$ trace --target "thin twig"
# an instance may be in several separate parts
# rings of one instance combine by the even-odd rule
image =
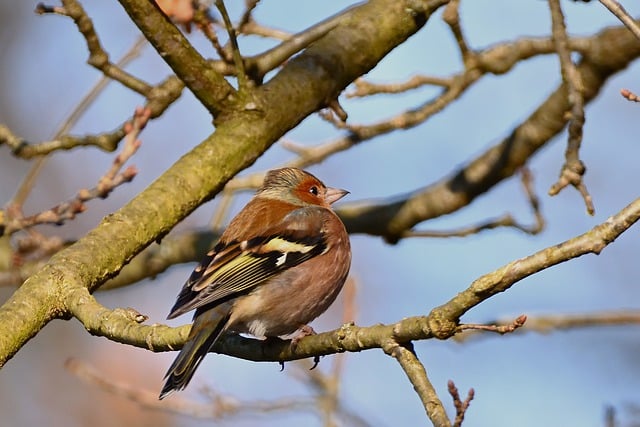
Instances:
[[[533,332],[545,334],[563,330],[583,328],[631,325],[640,325],[640,311],[636,310],[621,310],[619,311],[609,311],[578,314],[526,316],[526,325],[519,329],[518,334]],[[483,328],[466,328],[464,333],[457,335],[453,338],[457,341],[462,342],[472,339],[482,338],[488,336],[481,333]],[[511,319],[488,321],[487,323],[499,329],[504,328],[510,329],[515,322]]]
[[[207,392],[211,401],[207,403],[198,403],[178,397],[161,401],[157,400],[157,392],[138,388],[113,380],[89,365],[77,359],[71,358],[65,364],[66,369],[85,382],[98,387],[113,394],[134,402],[145,408],[202,419],[220,420],[243,414],[260,413],[282,411],[307,411],[313,408],[312,402],[308,399],[285,398],[272,401],[244,401],[228,396],[223,396],[212,391]]]
[[[233,56],[231,52],[223,47],[214,28],[214,24],[216,21],[209,12],[209,5],[202,2],[200,2],[194,14],[193,21],[198,27],[209,41],[217,53],[223,63],[227,65],[233,64]],[[229,68],[228,74],[233,74],[235,69],[236,68],[230,67]]]
[[[50,209],[28,217],[22,216],[21,211],[8,217],[4,223],[0,224],[0,234],[9,235],[23,229],[32,227],[39,224],[53,224],[60,225],[86,210],[85,202],[97,198],[106,198],[110,192],[124,183],[131,181],[138,172],[132,165],[120,173],[120,171],[124,164],[139,148],[141,142],[136,138],[148,121],[151,113],[149,109],[138,108],[131,123],[126,130],[127,136],[122,152],[116,156],[112,166],[100,179],[97,185],[93,189],[81,189],[74,198],[59,204]],[[8,208],[6,212],[12,212]]]
[[[148,98],[152,86],[125,71],[120,67],[110,62],[108,54],[101,45],[100,40],[96,32],[92,21],[80,3],[75,0],[62,0],[64,9],[55,12],[72,18],[78,29],[85,38],[89,52],[88,63],[100,71],[106,76],[121,83],[126,87]],[[45,13],[52,9],[40,4],[36,7],[36,13]]]
[[[511,262],[496,270],[477,279],[466,289],[441,306],[434,309],[430,315],[439,327],[449,331],[446,335],[457,329],[456,321],[465,313],[483,301],[498,293],[503,292],[521,280],[547,268],[562,263],[589,253],[598,254],[624,232],[640,219],[640,198],[634,201],[617,213],[585,233],[553,246],[548,247],[528,256]]]
[[[539,199],[534,189],[533,180],[533,175],[528,167],[525,166],[521,168],[521,183],[535,217],[535,224],[529,227],[525,227],[525,231],[532,235],[539,234],[545,227],[546,223],[541,210]]]
[[[486,221],[482,223],[454,230],[408,230],[402,233],[401,238],[420,237],[439,238],[462,237],[478,233],[485,230],[489,230],[501,227],[511,227],[531,235],[535,235],[539,233],[544,229],[545,223],[544,218],[541,212],[539,200],[533,188],[533,181],[532,174],[525,166],[521,171],[521,182],[534,215],[536,222],[532,225],[528,225],[522,224],[516,221],[511,214],[506,214],[496,219]]]
[[[53,140],[60,140],[77,122],[87,110],[89,107],[106,88],[111,79],[106,76],[102,76],[99,81],[95,84],[76,106],[69,116],[60,126],[54,135]],[[16,193],[9,203],[11,210],[22,212],[22,207],[29,194],[35,185],[35,181],[47,160],[47,157],[39,157],[34,163],[20,185]],[[141,36],[117,63],[117,67],[123,67],[139,56],[142,47],[145,39]],[[124,131],[121,136],[119,131],[116,136],[117,140],[121,139],[124,134]]]
[[[346,98],[364,97],[377,94],[393,94],[406,92],[427,85],[438,86],[444,88],[449,88],[452,84],[452,80],[448,78],[443,78],[419,75],[416,75],[401,83],[380,84],[376,84],[368,82],[362,78],[357,79],[353,84],[354,89],[346,94]]]
[[[242,15],[240,19],[238,24],[238,28],[241,28],[249,22],[253,21],[253,17],[252,15],[253,11],[257,6],[260,0],[245,0],[245,10]]]
[[[510,323],[502,324],[461,324],[457,327],[459,332],[472,330],[493,332],[502,335],[509,333],[511,333],[525,325],[525,323],[527,320],[527,316],[523,314],[518,317]]]
[[[639,40],[640,38],[640,27],[633,17],[629,15],[622,5],[616,0],[600,0],[601,3],[623,23]]]
[[[236,70],[236,77],[238,80],[239,91],[242,92],[247,89],[248,79],[245,70],[244,62],[239,49],[236,36],[236,31],[229,17],[223,0],[216,0],[215,3],[223,19],[224,24],[228,33],[229,41],[231,46],[233,59]]]
[[[460,23],[459,14],[459,10],[460,0],[453,0],[448,3],[443,12],[443,19],[450,29],[455,38],[464,63],[466,68],[470,68],[475,66],[474,60],[475,54],[469,47],[464,36]]]
[[[622,89],[621,91],[621,95],[628,100],[634,102],[640,102],[640,97],[631,91],[627,89]]]
[[[238,28],[238,32],[247,35],[255,35],[267,38],[270,38],[283,41],[290,39],[292,37],[292,33],[278,29],[273,28],[262,25],[256,22],[252,18],[248,21],[243,24]]]
[[[572,60],[564,20],[564,16],[560,4],[560,0],[548,0],[552,19],[552,37],[560,60],[562,77],[567,87],[567,97],[569,105],[569,113],[568,130],[569,136],[565,156],[565,161],[558,180],[549,190],[549,195],[556,195],[567,186],[571,185],[579,191],[584,200],[587,211],[592,216],[595,212],[592,199],[583,180],[586,167],[579,157],[579,152],[582,140],[583,128],[585,121],[583,87],[581,76]]]
[[[306,29],[287,38],[280,44],[258,55],[244,59],[247,72],[252,79],[257,82],[261,82],[265,75],[270,71],[284,64],[286,60],[326,35],[340,24],[358,5],[359,4],[349,7],[326,19],[321,21]]]
[[[453,400],[454,406],[456,410],[456,416],[453,423],[453,427],[460,427],[464,421],[464,417],[469,406],[475,395],[475,392],[473,388],[469,389],[466,399],[463,402],[460,397],[459,392],[453,381],[449,379],[448,384],[448,390]]]

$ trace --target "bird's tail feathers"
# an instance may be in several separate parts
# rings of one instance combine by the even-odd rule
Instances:
[[[192,332],[195,331],[194,336],[189,338],[172,364],[165,375],[165,383],[159,396],[160,401],[161,400],[175,391],[183,390],[187,386],[200,363],[211,348],[223,333],[229,314],[218,322],[214,328],[201,327],[196,320],[192,328]]]

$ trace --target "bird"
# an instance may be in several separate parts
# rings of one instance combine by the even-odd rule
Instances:
[[[167,318],[171,319],[195,309],[192,326],[184,346],[166,373],[159,400],[186,387],[206,354],[224,334],[249,334],[261,339],[285,336],[300,331],[291,344],[315,331],[307,324],[328,309],[341,290],[350,270],[351,260],[351,248],[348,234],[342,221],[332,209],[332,204],[348,194],[346,190],[328,187],[312,174],[297,168],[283,168],[268,171],[261,186],[253,197],[230,222],[218,241],[194,270],[182,288]]]

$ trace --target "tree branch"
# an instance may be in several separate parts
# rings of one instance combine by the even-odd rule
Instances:
[[[390,339],[400,344],[434,337],[446,339],[462,331],[458,324],[461,316],[481,302],[500,292],[504,292],[520,280],[552,266],[589,253],[597,254],[640,219],[640,199],[637,199],[619,212],[586,233],[540,251],[527,257],[512,262],[475,280],[470,286],[443,305],[432,310],[428,316],[409,317],[394,324],[363,327],[347,324],[336,330],[302,338],[293,350],[287,341],[270,340],[265,342],[233,335],[225,337],[216,344],[213,351],[253,361],[286,361],[350,351],[357,352],[373,348],[383,348]],[[70,310],[92,334],[106,336],[115,341],[157,351],[174,350],[181,347],[189,327],[171,328],[161,325],[139,325],[128,318],[101,306],[88,293],[85,288],[74,298],[70,298]],[[519,327],[525,320],[519,317],[515,322]],[[108,325],[103,324],[102,318],[111,318]]]
[[[470,286],[443,305],[432,310],[428,318],[435,323],[430,323],[432,331],[442,331],[444,325],[450,325],[446,329],[456,327],[455,323],[461,316],[481,302],[498,293],[503,292],[522,279],[550,267],[589,253],[598,254],[608,245],[640,219],[640,199],[636,199],[622,210],[587,232],[581,235],[544,249],[526,257],[514,261],[475,280]],[[446,338],[452,334],[448,333],[438,338]]]
[[[94,290],[114,275],[138,253],[153,241],[160,239],[176,224],[201,204],[213,197],[231,177],[254,162],[267,148],[306,117],[336,97],[350,82],[370,70],[389,52],[421,28],[427,20],[446,0],[433,0],[418,4],[399,2],[395,0],[375,0],[353,9],[344,23],[284,66],[272,80],[254,91],[257,109],[239,108],[219,119],[215,133],[180,159],[145,190],[118,211],[104,218],[98,226],[81,239],[53,256],[47,265],[23,284],[0,309],[0,366],[4,365],[22,346],[51,320],[57,317],[66,318]],[[188,66],[200,64],[198,56],[194,60],[191,46],[181,46],[181,35],[171,43],[176,50],[168,53],[161,48],[178,32],[151,3],[122,0],[129,12],[169,63],[183,59]],[[207,107],[215,106],[224,91],[216,82],[210,82],[204,86],[221,90],[206,96]],[[192,69],[176,73],[185,77],[189,86],[195,83]],[[202,68],[197,74],[205,77],[209,74]]]
[[[208,66],[206,59],[202,57],[169,19],[158,7],[153,1],[120,0],[122,6],[130,17],[157,51],[177,75],[205,107],[216,117],[225,110],[224,104],[229,103],[235,91],[223,76]]]
[[[579,191],[584,200],[587,211],[591,216],[595,211],[592,199],[583,180],[586,168],[579,156],[579,152],[582,141],[583,129],[585,120],[583,90],[583,86],[580,74],[572,60],[568,45],[568,38],[564,21],[564,17],[559,0],[548,0],[552,19],[552,36],[560,61],[562,78],[567,90],[568,112],[568,141],[565,153],[565,161],[558,180],[549,191],[549,195],[556,195],[564,188],[570,184]]]
[[[514,129],[508,137],[451,175],[431,185],[414,191],[402,197],[394,197],[389,201],[363,202],[340,205],[339,213],[350,232],[383,236],[390,242],[397,242],[404,231],[425,220],[453,212],[468,204],[499,182],[511,176],[528,161],[530,157],[553,137],[563,130],[568,120],[565,113],[570,107],[567,97],[566,83],[562,83],[526,120]],[[591,38],[590,49],[586,51],[577,68],[583,83],[585,103],[593,100],[609,77],[628,66],[630,62],[640,55],[640,45],[634,35],[624,27],[609,28]]]
[[[435,427],[450,427],[451,423],[445,412],[444,407],[428,377],[424,366],[417,357],[414,351],[411,343],[400,344],[390,339],[382,348],[389,355],[396,359],[406,374],[412,384],[422,403],[429,418]]]

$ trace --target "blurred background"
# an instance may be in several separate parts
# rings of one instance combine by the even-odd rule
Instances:
[[[638,106],[621,98],[620,88],[640,91],[638,62],[610,80],[596,100],[587,106],[581,159],[587,164],[586,184],[595,202],[596,216],[588,217],[579,194],[570,187],[554,198],[546,196],[564,161],[565,133],[537,153],[529,164],[547,223],[545,231],[533,237],[513,229],[496,229],[461,239],[406,239],[392,246],[375,237],[354,235],[352,275],[357,284],[355,323],[362,326],[399,321],[404,317],[426,314],[465,288],[478,277],[506,263],[585,232],[638,197]],[[464,397],[471,386],[477,392],[465,419],[464,426],[604,426],[606,407],[614,407],[621,426],[640,425],[640,342],[637,325],[569,330],[548,333],[487,334],[464,343],[429,340],[414,345],[450,415],[453,410],[446,383],[453,379]],[[503,139],[556,88],[560,80],[558,57],[551,55],[524,61],[506,76],[487,76],[441,114],[414,129],[396,132],[361,144],[309,169],[328,184],[350,190],[348,201],[395,196],[438,180]],[[201,426],[212,422],[151,410],[79,379],[63,367],[70,356],[89,364],[112,381],[157,393],[174,353],[157,354],[90,336],[76,320],[52,322],[0,370],[0,412],[5,426],[95,426]],[[50,139],[79,101],[101,77],[99,72],[86,64],[86,43],[69,18],[33,13],[36,3],[0,1],[0,123],[32,142]],[[638,225],[597,256],[585,256],[530,277],[468,313],[462,321],[476,324],[502,318],[640,308]],[[40,227],[41,232],[76,239],[147,186],[181,156],[213,131],[210,116],[187,90],[160,120],[152,121],[141,135],[143,146],[131,161],[141,171],[132,183],[119,188],[106,199],[89,202],[89,210],[61,228]],[[420,401],[396,361],[376,350],[346,355],[340,386],[341,404],[374,426],[427,425]],[[208,388],[242,402],[315,396],[292,363],[282,373],[277,363],[255,363],[212,354],[202,364],[189,388],[179,396],[206,404]],[[539,1],[462,1],[460,20],[473,49],[525,36],[549,36],[551,23],[547,3]],[[393,52],[365,78],[378,83],[400,82],[417,73],[445,77],[462,69],[456,43],[438,13],[423,30]],[[24,209],[27,214],[46,209],[95,184],[110,165],[115,155],[91,148],[55,153],[48,161]],[[98,300],[108,307],[133,307],[149,316],[149,323],[163,322],[193,265],[180,265],[154,279],[121,289],[97,293]],[[510,213],[523,223],[535,222],[517,176],[495,187],[460,212],[419,225],[422,230],[454,229]],[[254,12],[258,22],[295,33],[351,4],[345,1],[282,1],[261,3]],[[119,125],[143,99],[112,82],[71,131],[78,135],[110,131]],[[83,2],[113,62],[129,50],[140,34],[116,2]],[[439,88],[426,87],[400,95],[341,100],[351,123],[369,124],[399,113],[437,95]],[[585,3],[563,2],[569,34],[586,36],[619,22],[598,2]],[[220,420],[221,425],[254,426],[323,425],[314,410],[243,415]],[[8,203],[31,163],[14,157],[6,147],[0,147],[0,202]],[[333,127],[313,115],[285,137],[304,145],[315,145],[341,136]],[[170,70],[148,45],[126,69],[153,84],[163,80]],[[276,144],[249,171],[268,170],[293,158],[293,154]],[[200,207],[173,232],[207,227],[217,200]],[[342,324],[342,298],[313,325],[317,332],[335,329]],[[241,52],[251,56],[275,42],[253,37],[240,39]],[[215,55],[207,40],[196,30],[189,37],[205,56]],[[236,20],[244,2],[228,2],[230,13]],[[324,357],[318,369],[329,372],[336,356]],[[632,16],[640,16],[640,4],[622,2]],[[232,211],[240,210],[250,193],[235,198]],[[12,289],[0,288],[0,303],[10,296]],[[189,315],[168,322],[176,326],[190,321]]]

